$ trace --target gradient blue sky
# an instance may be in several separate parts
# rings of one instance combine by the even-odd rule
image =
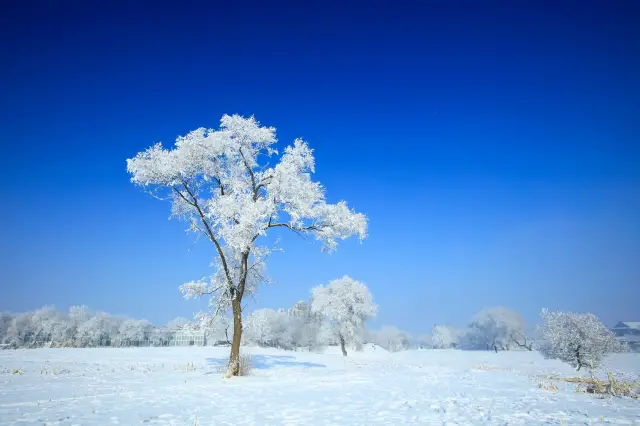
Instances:
[[[167,220],[171,207],[144,194],[130,183],[124,161],[158,140],[171,144],[175,137],[200,126],[216,127],[223,113],[254,114],[263,124],[277,126],[281,147],[301,135],[317,150],[317,178],[327,187],[329,201],[343,199],[370,217],[370,237],[362,245],[350,240],[333,255],[321,254],[319,245],[282,233],[283,252],[272,255],[268,272],[277,283],[262,290],[251,307],[287,307],[308,296],[311,287],[347,274],[368,284],[381,308],[374,325],[394,324],[413,333],[428,332],[434,323],[464,325],[477,310],[494,305],[514,307],[534,323],[541,307],[594,312],[610,325],[619,320],[640,320],[640,18],[640,3],[635,1],[491,2],[468,1],[327,3],[277,2],[280,6],[227,2],[176,2],[170,7],[158,2],[50,2],[21,1],[3,2],[0,81],[2,153],[1,162],[0,310],[25,311],[50,303],[62,309],[84,303],[95,309],[163,322],[180,315],[189,317],[199,304],[182,301],[177,285],[209,274],[212,247],[183,232],[184,224]]]

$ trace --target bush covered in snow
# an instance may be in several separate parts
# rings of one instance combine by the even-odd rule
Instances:
[[[543,309],[541,314],[543,322],[539,329],[541,340],[539,351],[545,358],[558,359],[571,365],[579,370],[583,367],[591,369],[597,368],[606,354],[623,350],[623,346],[616,340],[615,334],[608,329],[596,316],[590,313],[554,312]]]

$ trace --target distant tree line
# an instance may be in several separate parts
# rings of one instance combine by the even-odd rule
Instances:
[[[415,348],[505,351],[512,350],[537,350],[545,357],[564,361],[577,368],[597,368],[606,354],[627,350],[594,314],[542,311],[542,323],[535,333],[535,341],[526,330],[523,318],[515,310],[499,307],[482,310],[474,316],[466,329],[436,324],[430,334],[415,337],[391,325],[373,331],[365,327],[366,321],[376,315],[377,308],[367,287],[362,283],[346,276],[313,289],[310,301],[299,301],[287,310],[266,308],[255,310],[246,317],[242,345],[279,348],[286,350],[320,350],[328,346],[340,346],[345,356],[349,347],[358,350],[365,344],[371,343],[393,352]],[[205,334],[209,345],[227,345],[231,343],[233,330],[231,318],[223,316],[198,316],[194,322],[179,317],[157,328],[148,321],[90,311],[86,306],[74,306],[62,313],[49,305],[34,311],[18,314],[0,313],[0,344],[5,348],[131,346],[144,345],[169,346],[177,330]]]
[[[85,306],[73,306],[66,312],[57,311],[54,306],[46,306],[34,311],[17,314],[13,314],[5,312],[0,313],[0,342],[3,348],[71,347],[134,346],[142,343],[161,346],[169,344],[172,337],[171,331],[187,323],[185,319],[176,319],[161,327],[155,327],[148,321],[135,319],[123,316],[115,316],[102,312],[94,312]]]

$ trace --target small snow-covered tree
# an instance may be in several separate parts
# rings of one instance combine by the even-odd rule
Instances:
[[[349,209],[344,201],[332,205],[326,202],[323,187],[310,179],[315,167],[313,154],[307,143],[297,138],[293,144],[285,149],[277,164],[270,163],[278,154],[273,146],[276,141],[275,128],[262,126],[253,118],[223,115],[219,130],[200,128],[176,139],[174,149],[166,149],[157,144],[127,161],[127,170],[132,176],[131,181],[158,197],[172,201],[172,216],[189,222],[189,230],[202,235],[214,245],[216,270],[210,279],[187,283],[180,287],[187,298],[209,295],[215,313],[232,310],[234,325],[228,376],[239,375],[239,353],[242,335],[242,302],[245,296],[254,292],[259,284],[265,280],[263,272],[264,261],[270,250],[266,247],[257,245],[259,239],[274,229],[288,229],[300,234],[310,234],[323,243],[323,248],[330,252],[336,248],[338,240],[356,235],[361,239],[366,238],[367,218]]]
[[[273,329],[275,321],[275,318],[277,314],[275,310],[268,308],[262,308],[254,311],[246,317],[245,323],[246,331],[246,340],[251,343],[261,346],[273,346],[273,341],[274,333]]]
[[[320,314],[328,320],[334,333],[339,340],[343,356],[347,355],[345,343],[360,344],[363,336],[365,321],[377,315],[377,305],[373,302],[373,298],[366,285],[345,275],[344,277],[331,281],[326,287],[322,286],[315,287],[312,291],[311,310]]]
[[[379,346],[392,352],[395,352],[409,349],[411,346],[411,336],[407,333],[394,326],[384,326],[379,330],[372,332],[372,341]]]
[[[509,345],[513,342],[514,336],[519,336],[524,335],[524,320],[518,313],[511,309],[500,307],[495,307],[482,310],[476,315],[469,326],[469,332],[474,333],[475,341],[480,346],[475,349],[504,349],[509,349]]]
[[[432,342],[432,347],[436,349],[445,349],[449,348],[456,347],[457,342],[457,338],[456,333],[453,329],[454,328],[443,325],[436,325],[433,329],[431,334]]]
[[[623,349],[613,333],[594,315],[590,313],[554,312],[543,309],[541,313],[543,322],[539,329],[541,340],[538,350],[547,359],[558,359],[571,365],[579,370],[583,367],[593,369],[598,367],[607,353],[617,352]]]

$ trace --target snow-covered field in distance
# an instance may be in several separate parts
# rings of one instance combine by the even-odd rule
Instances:
[[[602,399],[576,392],[572,384],[562,383],[556,392],[539,388],[540,376],[552,375],[577,376],[570,366],[554,361],[544,360],[537,352],[473,352],[450,350],[416,350],[389,354],[382,348],[368,346],[361,353],[350,351],[348,358],[341,357],[337,348],[330,348],[323,354],[284,351],[260,348],[243,348],[252,355],[254,369],[252,376],[225,380],[219,370],[228,357],[228,348],[204,347],[163,348],[31,349],[0,351],[0,425],[196,425],[344,425],[459,424],[470,425],[493,424],[561,424],[565,425],[640,424],[640,401],[621,398]],[[631,377],[640,373],[640,354],[616,354],[606,359],[606,368]]]

